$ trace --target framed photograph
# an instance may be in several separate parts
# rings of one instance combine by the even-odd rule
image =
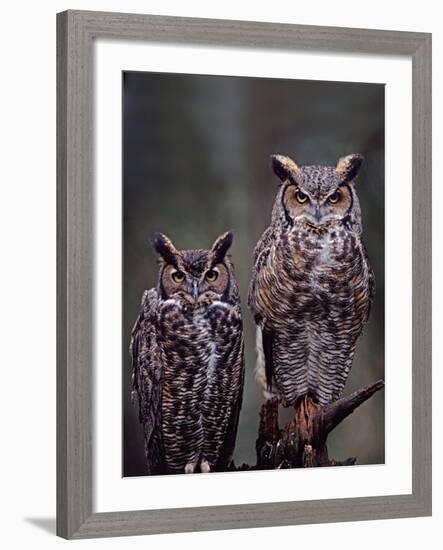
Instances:
[[[64,538],[133,535],[431,515],[431,38],[430,34],[78,11],[67,11],[57,15],[58,344],[57,359],[57,533]]]

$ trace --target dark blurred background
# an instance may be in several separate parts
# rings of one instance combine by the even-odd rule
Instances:
[[[123,79],[123,398],[124,408],[123,431],[123,476],[146,475],[142,430],[138,420],[137,403],[131,404],[131,364],[128,351],[131,329],[136,318],[143,290],[155,286],[157,281],[157,259],[148,241],[156,230],[166,233],[179,248],[208,248],[219,234],[231,229],[235,236],[232,253],[242,298],[246,352],[246,373],[244,399],[235,454],[236,463],[255,464],[255,442],[262,396],[253,374],[255,359],[255,326],[247,305],[247,292],[251,272],[253,247],[268,224],[278,182],[270,167],[270,154],[275,153],[289,155],[299,164],[335,164],[339,156],[359,152],[366,157],[357,184],[363,214],[364,238],[377,281],[376,297],[369,324],[358,342],[354,363],[345,391],[350,392],[384,377],[384,85],[374,84],[135,72],[123,72]],[[358,409],[331,434],[328,445],[330,457],[339,459],[357,455],[359,464],[384,463],[384,393],[380,392]]]

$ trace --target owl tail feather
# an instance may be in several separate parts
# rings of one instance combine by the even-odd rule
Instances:
[[[261,387],[263,391],[263,395],[266,400],[271,399],[279,394],[273,378],[272,368],[270,368],[270,363],[272,355],[272,344],[270,341],[265,344],[266,336],[263,334],[270,334],[263,331],[261,327],[257,324],[256,333],[256,347],[257,357],[255,369],[255,379]],[[267,345],[271,349],[265,350],[265,349]]]

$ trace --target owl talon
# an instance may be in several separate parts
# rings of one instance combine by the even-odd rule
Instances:
[[[192,462],[186,464],[184,470],[185,474],[191,474],[195,472],[196,463]]]
[[[280,395],[277,397],[279,404],[280,404],[285,408],[286,408],[290,407],[290,403],[284,396]]]
[[[274,394],[271,399],[269,399],[270,402],[274,404],[280,405],[286,408],[290,406],[290,402],[282,395],[280,394],[276,395]]]
[[[202,473],[209,473],[211,470],[209,463],[207,460],[202,460],[200,464],[200,468]]]

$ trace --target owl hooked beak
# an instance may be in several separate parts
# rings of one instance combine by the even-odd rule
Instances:
[[[317,223],[319,223],[322,217],[320,206],[318,203],[315,207],[315,211],[314,216]]]
[[[195,279],[192,284],[192,297],[194,301],[197,301],[199,294],[198,282]]]

